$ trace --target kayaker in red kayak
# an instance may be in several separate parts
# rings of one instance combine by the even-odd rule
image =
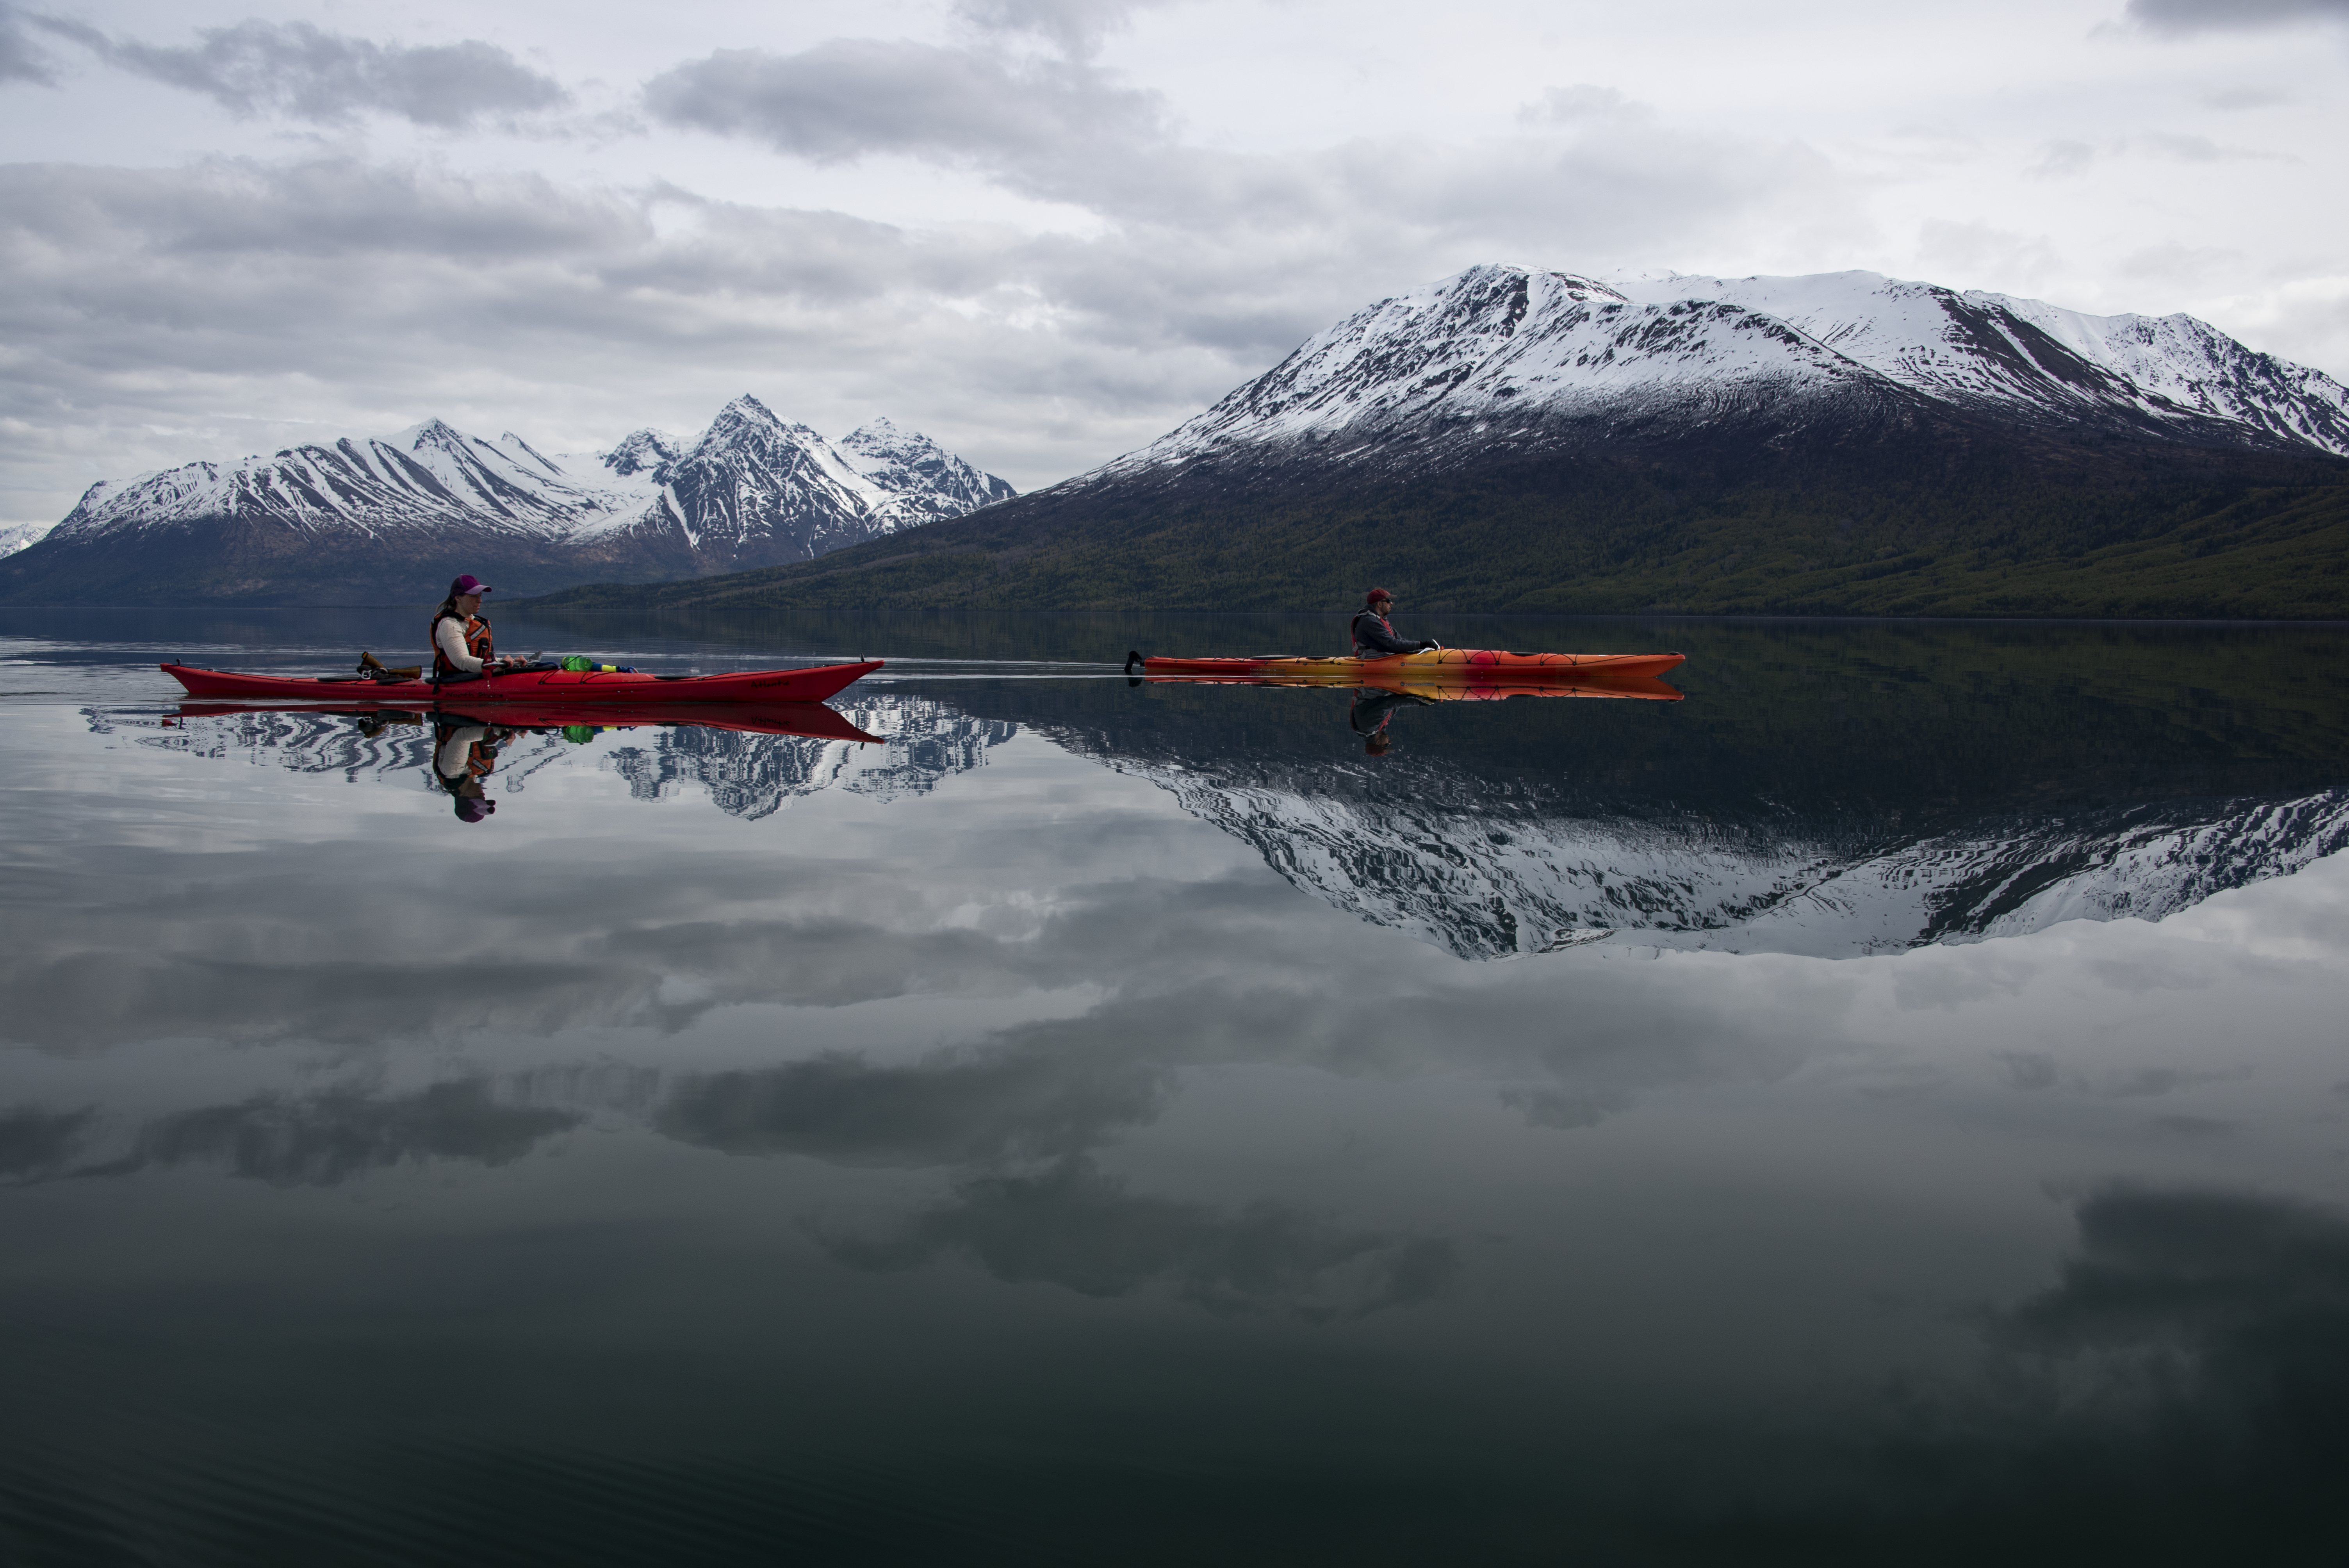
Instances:
[[[430,634],[434,655],[431,678],[437,683],[460,681],[516,667],[527,660],[494,657],[491,623],[479,614],[482,595],[493,590],[468,573],[452,581],[448,595],[433,614]]]
[[[1442,645],[1433,640],[1413,642],[1397,637],[1387,618],[1392,603],[1392,596],[1386,589],[1373,587],[1366,595],[1365,607],[1355,614],[1350,626],[1354,653],[1358,657],[1377,657],[1438,650]]]

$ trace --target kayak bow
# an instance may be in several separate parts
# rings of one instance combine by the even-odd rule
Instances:
[[[668,676],[633,673],[540,669],[437,684],[425,680],[378,681],[363,677],[281,677],[206,670],[172,663],[160,665],[193,697],[239,699],[276,697],[424,709],[530,704],[567,708],[607,704],[820,703],[883,665],[879,659],[850,664],[741,672],[707,676]]]

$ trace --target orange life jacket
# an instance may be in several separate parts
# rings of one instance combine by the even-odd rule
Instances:
[[[473,615],[463,622],[462,636],[467,651],[487,665],[492,657],[492,636],[491,624],[480,615]],[[436,679],[452,674],[466,674],[449,662],[447,655],[438,642],[438,627],[441,620],[457,619],[453,614],[437,618],[429,634],[434,652],[433,676]]]
[[[452,776],[440,773],[440,749],[460,726],[442,726],[436,728],[434,750],[434,771],[445,787],[453,793],[470,779],[480,779],[493,771],[503,741],[485,738],[469,743],[463,774]]]

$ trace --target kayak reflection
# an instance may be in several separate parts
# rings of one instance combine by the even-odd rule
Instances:
[[[938,700],[884,690],[847,694],[837,705],[665,705],[653,716],[602,706],[585,713],[502,704],[492,712],[440,714],[451,726],[502,724],[514,729],[486,787],[508,807],[546,770],[585,769],[617,777],[631,798],[647,802],[697,790],[727,817],[753,821],[782,811],[792,800],[836,789],[882,803],[924,796],[950,779],[985,766],[989,754],[1020,732],[1015,722],[974,717]],[[441,792],[432,716],[396,706],[188,703],[160,720],[92,708],[86,715],[98,732],[139,735],[136,744],[367,784]]]
[[[1579,673],[1572,679],[1557,678],[1557,672],[1508,671],[1464,676],[1459,669],[1363,671],[1359,666],[1350,669],[1319,668],[1296,672],[1209,675],[1154,675],[1130,676],[1128,685],[1226,685],[1349,689],[1352,694],[1348,717],[1350,729],[1364,739],[1366,755],[1385,756],[1394,744],[1389,725],[1402,707],[1451,702],[1492,702],[1517,697],[1606,698],[1678,702],[1685,694],[1653,676],[1607,672]]]
[[[438,726],[495,727],[509,732],[559,732],[574,740],[587,738],[574,731],[633,728],[652,726],[724,729],[734,732],[874,743],[883,738],[865,732],[833,708],[819,703],[670,705],[641,708],[609,703],[578,706],[499,704],[492,719],[443,708],[432,716]],[[377,735],[391,725],[419,726],[425,720],[419,710],[389,707],[359,708],[310,705],[221,702],[181,703],[178,711],[184,717],[271,714],[331,716],[354,719],[364,735]]]
[[[429,728],[432,781],[452,799],[454,815],[461,823],[479,823],[495,813],[499,803],[485,788],[502,754],[518,737],[556,734],[569,743],[585,744],[605,732],[651,726],[670,729],[716,729],[740,734],[873,744],[882,741],[821,703],[667,705],[639,708],[607,703],[586,706],[498,704],[492,719],[442,710],[425,712],[399,707],[325,708],[303,704],[182,703],[180,719],[274,715],[349,720],[362,738],[378,740],[393,729]]]

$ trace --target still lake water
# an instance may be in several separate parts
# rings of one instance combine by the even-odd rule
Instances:
[[[0,886],[0,1560],[12,1563],[1586,1562],[2339,1561],[2335,1493],[2349,1444],[2349,663],[2340,629],[1405,619],[1457,645],[1688,652],[1680,702],[1542,700],[1359,707],[1345,692],[1128,684],[1123,654],[1330,650],[1337,618],[792,616],[720,623],[500,617],[500,645],[709,670],[871,653],[892,664],[834,701],[877,745],[657,727],[518,736],[488,781],[498,814],[467,825],[429,779],[430,731],[321,713],[183,714],[158,660],[322,674],[421,645],[416,613],[7,613],[0,622],[6,879]]]

